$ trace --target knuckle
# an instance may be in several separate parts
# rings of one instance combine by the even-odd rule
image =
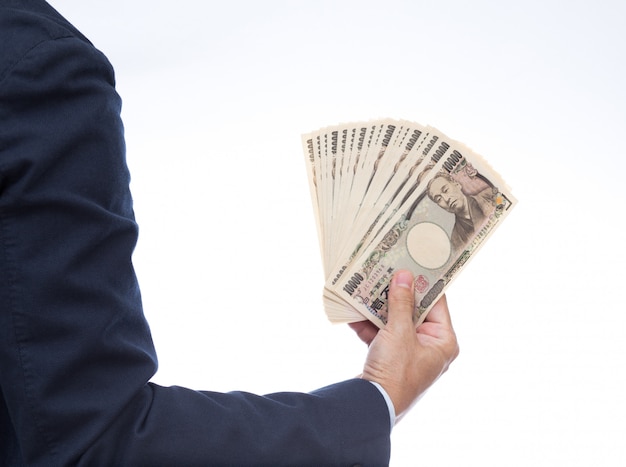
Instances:
[[[453,334],[447,347],[447,353],[449,357],[450,362],[454,361],[458,356],[460,352],[460,347],[457,340],[455,334],[454,336]]]

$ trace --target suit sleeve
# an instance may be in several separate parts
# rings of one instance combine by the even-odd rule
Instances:
[[[152,465],[387,465],[389,458],[389,417],[385,400],[374,386],[364,380],[350,380],[306,394],[284,393],[261,396],[241,392],[221,393],[158,386],[149,382],[156,369],[156,354],[142,309],[140,295],[131,259],[137,236],[130,193],[120,112],[120,100],[115,91],[113,72],[107,60],[87,42],[70,35],[40,42],[27,51],[0,80],[0,347],[0,379],[4,408],[0,413],[7,421],[23,462],[32,465]]]

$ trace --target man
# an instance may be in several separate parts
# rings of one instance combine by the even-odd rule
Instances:
[[[495,209],[494,190],[489,186],[475,195],[467,195],[463,192],[461,184],[449,175],[439,172],[429,183],[427,189],[429,198],[445,210],[455,215],[455,223],[451,235],[451,243],[454,250],[464,248],[474,235],[477,229]]]
[[[412,276],[405,271],[396,275],[391,283],[389,325],[378,333],[370,322],[352,325],[370,348],[361,378],[348,380],[308,393],[282,393],[260,396],[241,392],[221,393],[160,386],[148,382],[156,370],[156,355],[143,311],[131,258],[137,235],[128,183],[119,98],[115,92],[113,70],[104,56],[80,33],[43,0],[0,0],[0,331],[0,461],[9,466],[260,465],[385,465],[388,461],[390,428],[446,369],[459,352],[444,299],[431,313],[429,322],[415,331],[411,321],[413,307]]]

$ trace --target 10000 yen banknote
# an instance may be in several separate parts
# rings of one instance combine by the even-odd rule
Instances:
[[[479,155],[435,129],[404,120],[384,119],[329,127],[304,135],[302,139],[325,274],[324,306],[329,319],[334,322],[352,322],[366,318],[383,328],[387,318],[387,297],[390,278],[397,269],[410,269],[415,277],[416,323],[420,323],[448,286],[509,213],[516,202],[509,189],[497,173]]]
[[[447,286],[510,211],[514,200],[501,181],[478,157],[471,157],[471,152],[455,150],[443,155],[442,162],[435,167],[424,190],[414,193],[368,248],[357,257],[331,290],[381,328],[387,321],[387,299],[390,277],[399,269],[410,269],[415,277],[415,324],[421,323],[432,306],[444,292]]]

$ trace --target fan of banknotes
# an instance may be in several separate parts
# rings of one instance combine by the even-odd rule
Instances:
[[[304,150],[326,281],[323,296],[325,312],[332,322],[355,322],[366,318],[383,328],[387,319],[387,302],[390,278],[399,269],[411,269],[415,278],[415,321],[418,325],[454,279],[511,211],[516,202],[505,182],[478,154],[434,128],[403,120],[384,119],[327,127],[302,136]]]

